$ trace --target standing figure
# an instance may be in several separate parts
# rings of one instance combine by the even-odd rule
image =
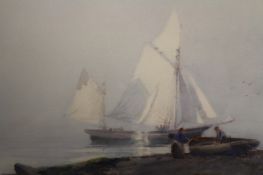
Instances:
[[[221,143],[225,141],[226,140],[226,136],[225,132],[221,130],[217,125],[214,129],[216,132],[216,137],[217,141]]]
[[[175,140],[177,141],[182,145],[183,151],[185,154],[189,154],[190,153],[189,144],[190,139],[187,137],[186,136],[184,133],[184,128],[180,128],[176,134],[175,136]]]

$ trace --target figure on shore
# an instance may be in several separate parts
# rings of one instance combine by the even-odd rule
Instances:
[[[172,156],[175,158],[184,158],[186,153],[187,154],[189,155],[190,151],[189,145],[190,139],[186,136],[184,132],[184,128],[180,128],[177,132],[178,133],[171,133],[167,136],[172,140],[173,140],[171,147]]]
[[[189,144],[190,139],[184,134],[184,128],[180,128],[176,134],[175,136],[175,140],[177,141],[182,145],[183,151],[185,154],[189,154],[190,153]]]
[[[217,125],[214,129],[216,133],[216,137],[217,141],[221,143],[225,141],[226,140],[226,136],[225,132],[221,130]]]

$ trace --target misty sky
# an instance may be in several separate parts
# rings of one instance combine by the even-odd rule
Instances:
[[[115,106],[126,87],[132,76],[144,45],[153,40],[163,28],[172,10],[175,8],[181,23],[182,60],[184,68],[190,71],[208,97],[219,116],[223,118],[230,115],[237,119],[236,124],[241,126],[236,131],[244,133],[252,127],[261,127],[263,110],[263,48],[263,1],[259,0],[159,0],[46,0],[39,1],[32,0],[0,0],[0,123],[1,135],[7,133],[11,127],[16,129],[42,125],[46,127],[52,124],[54,120],[58,121],[63,120],[63,115],[71,103],[80,73],[82,68],[86,68],[90,75],[100,83],[105,81],[107,86],[107,112]]]

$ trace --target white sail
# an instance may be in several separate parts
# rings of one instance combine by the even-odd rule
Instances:
[[[188,76],[189,82],[193,89],[195,94],[196,94],[198,100],[201,105],[199,112],[200,112],[200,116],[203,118],[215,118],[216,116],[216,114],[212,106],[203,92],[191,75],[188,72]]]
[[[155,90],[157,91],[149,96],[149,97],[147,101],[144,109],[141,116],[137,121],[137,123],[143,123],[149,116],[150,112],[153,107],[155,101],[158,94],[158,89]]]
[[[177,14],[174,12],[173,12],[170,17],[164,29],[159,36],[155,39],[153,43],[170,61],[175,62],[175,58],[177,54],[177,51],[180,47],[180,25]]]
[[[179,90],[180,94],[179,98],[179,102],[181,110],[180,109],[181,115],[181,120],[177,119],[177,121],[184,122],[196,122],[196,111],[197,105],[198,104],[194,103],[194,100],[190,91],[190,89],[182,74],[181,70],[179,73]]]
[[[203,123],[205,118],[209,118],[215,117],[215,113],[213,109],[203,93],[193,78],[185,79],[180,66],[180,25],[176,14],[173,13],[162,33],[151,43],[145,46],[138,64],[136,68],[132,82],[123,95],[120,102],[109,116],[116,119],[124,119],[148,126],[153,127],[164,126],[169,129],[174,129],[186,122],[199,123]]]
[[[174,69],[169,62],[162,58],[156,50],[150,46],[146,46],[143,51],[140,61],[137,67],[135,72],[134,79],[140,79],[144,85],[151,96],[151,98],[154,102],[148,102],[148,104],[151,103],[152,108],[149,112],[144,112],[142,118],[138,120],[143,122],[143,124],[152,126],[156,126],[157,123],[161,124],[168,120],[174,113],[174,100],[175,102],[174,93],[175,93],[174,88],[175,84],[174,73]],[[158,94],[154,99],[152,94],[156,94],[156,87],[158,87]],[[147,118],[145,115],[147,114]]]
[[[70,108],[70,116],[75,119],[78,120],[88,122],[89,124],[100,125],[101,125],[102,119],[104,116],[104,97],[105,93],[103,89],[101,89],[93,79],[87,77],[87,75],[86,71],[82,71],[80,78],[75,95],[73,101],[72,105]]]
[[[215,113],[212,107],[208,101],[204,94],[203,95],[201,100],[197,92],[202,91],[201,90],[198,86],[198,91],[196,89],[193,85],[194,80],[191,76],[191,80],[187,81],[186,82],[183,76],[181,71],[180,73],[179,71],[180,91],[180,97],[181,109],[183,118],[183,122],[187,122],[203,124],[205,119],[209,118],[208,115],[214,114],[215,116]],[[207,107],[202,105],[204,100],[205,98],[205,104],[209,104],[209,108],[205,108]],[[208,111],[213,111],[213,113],[209,113]],[[196,82],[195,85],[197,85]]]
[[[167,124],[173,127],[176,121],[176,111],[175,105],[176,101],[175,96],[177,95],[175,89],[176,85],[175,76],[175,69],[176,55],[178,54],[180,39],[179,40],[180,32],[180,28],[178,20],[176,13],[173,13],[167,23],[162,33],[150,44],[144,48],[141,58],[135,72],[134,78],[139,78],[145,85],[150,95],[148,100],[148,104],[145,109],[142,116],[139,121],[140,122],[146,125],[154,126],[155,127],[160,125]],[[158,87],[158,93],[156,96],[156,87]]]
[[[197,123],[200,124],[204,124],[205,123],[203,119],[202,118],[198,112],[197,114]]]
[[[79,91],[82,87],[87,85],[89,78],[88,71],[87,73],[86,69],[83,69],[80,75],[80,77],[78,83],[77,88]]]
[[[140,79],[146,88],[150,95],[149,95],[147,103],[141,117],[137,122],[147,125],[154,126],[167,125],[171,129],[176,128],[184,123],[190,122],[193,123],[204,123],[205,118],[211,118],[216,117],[215,112],[202,91],[192,77],[186,79],[182,73],[182,70],[180,66],[180,25],[176,14],[173,13],[163,31],[154,41],[154,42],[146,46],[143,51],[141,58],[135,72],[134,79]],[[158,86],[158,92],[156,89]]]
[[[168,62],[164,60],[156,50],[150,46],[146,46],[143,51],[142,54],[141,58],[137,66],[135,72],[133,80],[134,79],[140,79],[141,81],[144,85],[149,93],[151,94],[155,92],[157,86],[159,86],[159,90],[162,91],[161,89],[165,89],[166,88],[169,92],[169,88],[170,90],[172,85],[173,88],[175,83],[170,81],[174,81],[174,69]]]

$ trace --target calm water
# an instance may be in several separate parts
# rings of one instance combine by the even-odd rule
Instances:
[[[5,173],[10,173],[14,172],[13,167],[16,162],[18,162],[36,167],[41,166],[45,166],[58,165],[76,162],[98,157],[111,157],[134,156],[149,155],[157,153],[169,153],[169,146],[149,147],[141,146],[137,145],[129,146],[105,146],[97,145],[91,146],[89,141],[88,136],[85,137],[76,139],[76,138],[49,137],[35,138],[1,138],[0,153],[0,174]]]
[[[36,167],[43,166],[61,165],[90,159],[98,157],[111,157],[134,156],[149,155],[159,153],[169,153],[170,149],[169,145],[167,146],[148,147],[139,145],[127,146],[91,146],[90,143],[89,136],[81,130],[71,135],[71,131],[66,134],[66,132],[59,133],[52,132],[52,136],[21,136],[19,135],[15,137],[0,137],[0,174],[5,173],[10,173],[14,172],[13,168],[14,164],[18,162]],[[262,127],[262,122],[246,122],[245,124],[238,121],[235,124],[225,125],[224,128],[228,136],[235,137],[252,138],[257,139],[263,142]],[[215,134],[212,128],[205,133],[205,135],[212,136]],[[263,149],[262,144],[258,148]]]

